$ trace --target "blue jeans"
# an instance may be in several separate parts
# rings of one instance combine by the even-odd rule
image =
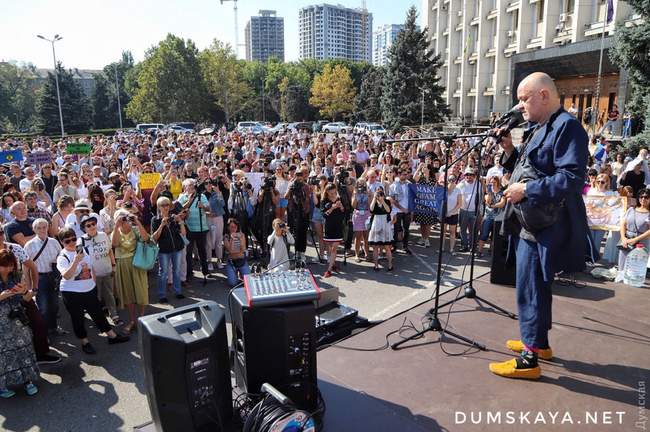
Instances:
[[[551,289],[552,281],[544,281],[540,256],[538,250],[538,243],[516,237],[515,241],[516,249],[516,297],[518,309],[521,339],[524,344],[532,348],[549,348],[548,332],[551,328],[552,320],[552,293]]]
[[[592,228],[591,233],[597,250],[600,252],[601,246],[602,241],[607,231],[601,230],[593,230]]]
[[[172,271],[172,282],[173,288],[176,294],[181,294],[180,269],[182,250],[174,252],[168,253],[159,253],[158,259],[159,261],[158,298],[166,297],[166,288],[169,272]]]
[[[250,270],[246,259],[242,267],[235,267],[231,260],[228,260],[225,270],[228,281],[230,287],[234,287],[240,283],[238,276],[238,272],[243,279],[243,275],[248,275],[250,272]]]
[[[59,309],[59,293],[53,273],[44,274],[39,272],[39,277],[38,290],[36,294],[36,303],[40,312],[44,319],[47,326],[48,330],[57,329],[57,317]]]
[[[488,240],[493,227],[494,221],[494,219],[490,217],[486,217],[482,222],[479,241],[480,240],[484,242],[487,242]]]
[[[476,214],[475,212],[463,210],[461,208],[460,213],[460,221],[459,219],[461,242],[461,247],[467,249],[471,248],[475,240],[476,236],[477,227],[475,227],[476,219]]]
[[[630,137],[631,133],[631,129],[632,123],[631,119],[628,119],[623,121],[623,125],[622,138],[625,138]]]

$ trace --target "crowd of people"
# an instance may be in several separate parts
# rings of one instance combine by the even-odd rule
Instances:
[[[0,258],[0,397],[13,397],[15,387],[23,385],[28,395],[37,393],[38,366],[61,360],[49,350],[49,338],[67,333],[60,325],[59,300],[61,296],[82,351],[90,356],[97,352],[88,339],[84,323],[86,312],[111,344],[125,342],[149,303],[148,272],[133,264],[138,243],[155,241],[158,248],[156,294],[158,303],[168,303],[170,293],[178,300],[198,273],[202,283],[219,282],[220,273],[232,288],[250,271],[250,261],[262,262],[272,271],[287,270],[293,261],[324,264],[323,278],[336,276],[343,256],[370,263],[375,271],[398,271],[400,256],[412,255],[412,246],[431,248],[433,227],[441,221],[445,222],[445,252],[454,255],[475,249],[482,256],[506,203],[504,192],[510,177],[499,164],[500,155],[469,151],[475,140],[459,139],[448,145],[443,141],[389,142],[386,136],[359,134],[318,134],[305,131],[255,135],[220,130],[205,136],[192,133],[118,133],[113,136],[86,136],[74,140],[91,146],[91,154],[68,154],[66,141],[42,137],[29,140],[8,139],[0,143],[1,151],[21,149],[24,159],[0,167],[1,210]],[[628,197],[622,232],[610,231],[606,243],[605,260],[611,244],[648,242],[650,191],[644,188],[650,181],[646,150],[632,161],[620,152],[614,158],[606,140],[594,138],[585,194],[618,194]],[[440,190],[445,169],[448,177],[447,202],[432,212],[414,211],[410,202],[411,183]],[[29,165],[36,152],[50,154],[50,162]],[[447,170],[444,164],[447,149],[453,160],[467,152],[467,156]],[[413,242],[411,224],[418,225],[419,242]],[[593,237],[600,245],[605,231],[593,231]],[[306,257],[308,243],[313,246],[317,256]],[[625,252],[615,258],[620,269]],[[393,138],[414,138],[411,132]]]

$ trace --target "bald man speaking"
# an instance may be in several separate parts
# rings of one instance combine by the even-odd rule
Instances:
[[[579,122],[561,107],[558,92],[552,79],[546,74],[537,72],[526,77],[519,86],[517,92],[519,107],[528,126],[520,146],[515,147],[508,135],[500,142],[504,151],[500,161],[505,171],[511,172],[510,184],[504,193],[507,199],[503,229],[510,239],[509,258],[516,260],[516,295],[521,340],[508,340],[506,344],[510,350],[520,353],[519,357],[500,363],[490,363],[490,371],[501,376],[513,378],[538,379],[542,373],[537,358],[551,360],[552,354],[548,334],[552,321],[551,307],[552,301],[551,285],[557,272],[574,272],[584,269],[586,252],[592,250],[584,204],[581,193],[585,180],[588,155],[588,136]]]

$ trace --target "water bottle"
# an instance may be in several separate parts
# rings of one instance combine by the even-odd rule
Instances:
[[[635,249],[629,252],[625,261],[624,270],[624,275],[623,282],[631,286],[639,287],[644,284],[646,275],[648,260],[648,253],[642,244],[638,243]]]

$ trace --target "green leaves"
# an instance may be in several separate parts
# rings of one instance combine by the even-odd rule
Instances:
[[[386,128],[395,131],[406,126],[420,124],[423,110],[426,123],[442,121],[450,112],[442,97],[443,88],[438,84],[437,72],[441,64],[439,56],[433,57],[429,50],[428,42],[426,36],[426,29],[419,31],[416,25],[417,13],[413,6],[408,12],[404,30],[399,33],[395,42],[390,48],[388,56],[389,60],[383,82],[383,90],[381,98],[381,108]]]
[[[198,121],[206,119],[208,98],[198,57],[198,50],[191,40],[185,40],[169,33],[166,38],[155,47],[150,48],[147,52],[145,60],[138,66],[136,82],[128,85],[134,89],[133,97],[127,107],[127,115],[137,122],[158,122],[167,123],[175,121],[191,120]]]
[[[326,64],[321,74],[315,76],[311,89],[311,97],[309,101],[312,105],[318,108],[322,117],[334,120],[349,115],[353,111],[356,92],[351,76],[350,71],[347,67],[339,64],[333,66]]]

